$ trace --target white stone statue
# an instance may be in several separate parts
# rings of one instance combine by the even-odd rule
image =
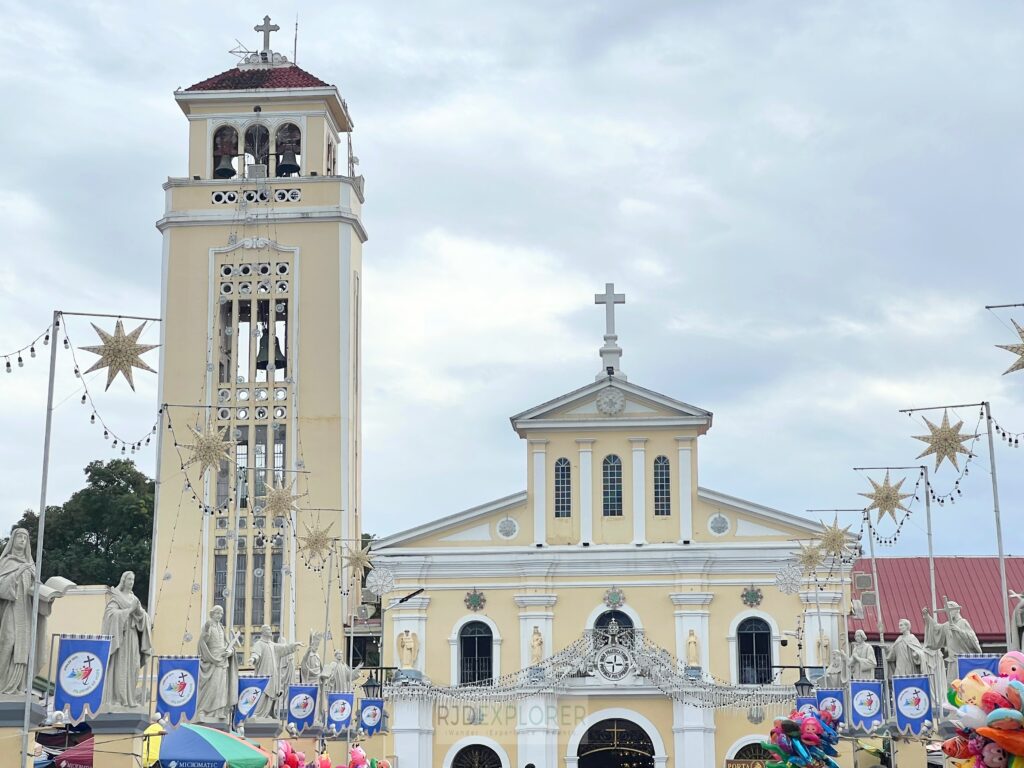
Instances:
[[[818,665],[825,667],[828,663],[831,657],[831,644],[830,637],[823,632],[819,631],[819,633],[816,645]]]
[[[829,662],[824,672],[824,686],[828,688],[844,688],[850,679],[849,674],[849,659],[842,651],[833,649]]]
[[[699,642],[694,629],[690,629],[687,639],[686,648],[686,665],[692,667],[701,667],[700,656]]]
[[[538,627],[534,625],[530,643],[530,665],[535,666],[540,664],[544,657],[544,639]]]
[[[136,575],[131,571],[126,571],[122,575],[118,585],[108,590],[108,599],[102,620],[101,633],[112,637],[104,694],[104,701],[108,709],[134,709],[146,703],[138,690],[139,671],[145,672],[153,655],[150,632],[150,620],[140,601],[132,592]]]
[[[849,674],[851,679],[859,679],[866,680],[875,678],[876,660],[874,647],[867,642],[866,633],[861,628],[855,631],[854,642],[850,650],[849,661]]]
[[[900,676],[921,674],[924,648],[918,638],[911,633],[909,620],[902,618],[899,622],[900,634],[889,649],[886,655],[886,659],[894,675]]]
[[[301,684],[308,685],[318,684],[322,675],[323,669],[323,665],[318,650],[323,635],[311,630],[310,635],[310,639],[308,648],[301,660],[299,668],[299,680]]]
[[[407,629],[398,635],[396,639],[400,669],[415,669],[415,665],[419,654],[419,639],[416,633]]]
[[[269,678],[268,684],[253,713],[256,718],[272,717],[280,700],[286,692],[287,680],[284,667],[292,668],[290,659],[302,644],[298,643],[274,642],[271,627],[263,625],[260,636],[254,644],[250,661],[254,667],[256,676]]]
[[[336,650],[334,654],[334,660],[327,665],[322,674],[322,678],[324,682],[324,687],[327,692],[350,692],[354,690],[354,686],[359,672],[362,668],[362,664],[353,669],[346,664],[342,650]]]
[[[45,630],[45,620],[51,611],[53,599],[62,596],[62,592],[41,585],[38,615],[32,616],[34,592],[36,584],[34,561],[31,552],[28,530],[16,527],[0,555],[0,694],[25,696],[28,680],[28,662],[32,622],[37,621],[37,635],[34,676],[39,672],[49,640]]]
[[[1011,623],[1012,627],[1011,640],[1011,649],[1016,650],[1020,650],[1024,649],[1024,621],[1024,595],[1010,590],[1009,596],[1018,600],[1013,612]]]
[[[928,649],[944,651],[947,661],[947,680],[954,680],[957,676],[957,656],[981,653],[981,647],[977,637],[968,621],[960,616],[960,606],[954,602],[946,601],[947,622],[939,623],[926,607],[921,609],[925,627],[925,644]]]
[[[224,609],[220,606],[214,606],[200,631],[197,648],[200,664],[197,699],[197,715],[201,718],[205,716],[217,720],[225,720],[237,699],[237,669],[235,651],[240,641],[238,634],[229,639],[227,631],[223,624]]]

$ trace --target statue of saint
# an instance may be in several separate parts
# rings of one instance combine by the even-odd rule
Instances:
[[[16,527],[0,555],[0,694],[25,695],[29,678],[28,662],[32,622],[37,621],[36,651],[35,660],[37,668],[32,671],[33,678],[39,671],[49,639],[45,630],[45,620],[51,611],[53,599],[62,596],[63,592],[41,586],[38,616],[32,616],[34,592],[36,586],[35,565],[31,552],[28,530]]]
[[[236,702],[237,692],[237,666],[235,658],[235,650],[240,641],[238,633],[229,640],[227,631],[223,624],[224,609],[220,606],[214,606],[200,631],[197,650],[200,662],[197,703],[197,715],[201,717],[205,714],[217,720],[225,720]]]
[[[865,630],[859,629],[855,632],[854,642],[851,648],[849,659],[850,678],[854,679],[869,680],[875,678],[876,662],[875,649],[867,642]]]
[[[889,649],[885,657],[892,670],[892,674],[899,676],[914,675],[920,674],[922,670],[923,654],[924,649],[917,637],[910,633],[910,621],[902,618],[899,623],[900,634]]]
[[[145,703],[138,690],[139,671],[145,671],[153,654],[150,633],[150,621],[138,598],[132,592],[136,575],[131,571],[125,571],[122,575],[118,585],[108,590],[108,599],[102,620],[101,633],[112,637],[104,694],[104,699],[108,708],[135,708]]]
[[[946,601],[947,622],[939,624],[926,607],[921,609],[925,627],[925,645],[928,649],[944,651],[947,659],[947,680],[954,680],[957,676],[957,656],[981,653],[981,647],[977,637],[968,621],[960,616],[960,607],[956,602]]]
[[[256,676],[269,678],[267,686],[255,709],[254,716],[258,718],[272,717],[280,700],[286,692],[288,683],[285,666],[291,669],[290,659],[302,644],[296,643],[274,642],[271,627],[263,625],[260,636],[254,644],[250,661],[254,667]]]
[[[1024,621],[1024,594],[1019,593],[1009,590],[1009,597],[1019,600],[1013,611],[1011,619],[1012,632],[1011,633],[1011,650],[1020,650],[1024,649]]]
[[[816,647],[817,653],[817,659],[818,665],[825,667],[828,663],[831,657],[831,642],[830,638],[826,633],[819,631]]]
[[[417,634],[406,629],[396,638],[400,669],[415,669],[415,665],[419,654],[419,640]]]
[[[311,631],[310,636],[309,646],[300,663],[299,672],[299,680],[301,684],[308,685],[318,684],[322,675],[323,667],[322,662],[317,650],[322,639],[323,634]]]
[[[686,645],[686,665],[692,667],[701,667],[700,656],[699,642],[694,629],[690,629],[689,632]]]
[[[538,627],[534,625],[530,643],[530,662],[532,666],[540,665],[544,657],[544,639]]]
[[[354,669],[350,668],[344,661],[344,656],[342,650],[336,650],[334,654],[334,660],[327,665],[322,674],[322,678],[324,682],[324,687],[327,692],[350,692],[354,690],[354,685],[362,666],[361,664]]]
[[[830,688],[844,688],[849,681],[849,659],[841,650],[832,650],[829,663],[825,669],[823,682],[825,687]]]

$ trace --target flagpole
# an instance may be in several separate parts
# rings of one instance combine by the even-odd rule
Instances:
[[[990,467],[997,546],[998,560],[1004,616],[1004,623],[1006,647],[1011,649],[1011,630],[1010,621],[1009,598],[1002,533],[993,434],[993,423],[989,401],[983,401],[982,405],[985,413],[990,462]]]
[[[33,684],[35,675],[36,655],[36,648],[38,640],[38,620],[46,514],[46,502],[51,441],[57,343],[57,338],[61,312],[54,309],[52,319],[50,334],[50,356],[48,380],[40,495],[38,518],[33,598],[30,626],[30,640],[28,652],[28,666],[26,672],[26,684],[21,747],[21,759],[23,765],[29,756],[29,735]]]

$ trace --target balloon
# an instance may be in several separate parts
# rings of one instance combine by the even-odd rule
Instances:
[[[391,763],[385,758],[383,758],[378,761],[377,768],[391,768]]]
[[[1024,755],[1024,730],[1002,730],[986,726],[977,729],[977,733],[986,738],[994,742],[1008,752],[1014,755]]]
[[[285,764],[290,768],[299,768],[299,763],[297,754],[291,751],[286,757]]]
[[[1024,652],[1018,651],[1009,651],[1001,657],[998,667],[999,675],[1014,680],[1024,682]]]
[[[329,756],[325,754],[320,756],[319,761],[318,768],[331,768],[331,761]]]
[[[378,764],[378,762],[376,758],[370,758],[369,763],[369,768],[377,768]]]
[[[300,764],[304,764],[306,760],[305,761],[305,756],[304,752],[298,752],[296,753]]]

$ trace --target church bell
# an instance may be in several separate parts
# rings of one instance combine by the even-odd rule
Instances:
[[[294,173],[298,173],[300,169],[297,160],[293,146],[287,146],[283,151],[281,158],[277,165],[277,176],[285,176]]]
[[[256,369],[265,371],[268,367],[269,357],[269,339],[271,335],[265,326],[260,342],[256,360]],[[274,365],[275,369],[284,369],[286,364],[279,340],[275,333],[274,337],[275,347],[275,360]]]
[[[229,155],[220,155],[219,158],[218,164],[214,172],[214,177],[220,179],[226,179],[231,178],[237,173],[232,165],[232,157]]]

